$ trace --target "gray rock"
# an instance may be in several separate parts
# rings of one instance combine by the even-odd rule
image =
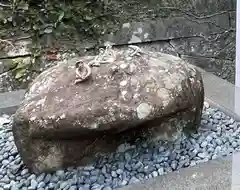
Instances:
[[[89,171],[91,171],[95,169],[92,165],[88,165],[90,166],[86,166],[85,165],[84,170]]]
[[[205,152],[201,153],[198,153],[198,157],[202,159],[206,158],[206,157],[209,155]]]
[[[207,141],[203,141],[201,144],[201,147],[204,148],[208,145],[208,142]]]
[[[61,178],[64,176],[64,171],[62,170],[58,170],[57,172],[56,170],[56,175]]]
[[[214,148],[210,147],[207,149],[208,153],[213,153],[214,152]]]
[[[190,163],[190,165],[191,167],[196,165],[196,161],[192,160]]]
[[[221,152],[221,148],[222,150],[221,146],[217,146],[215,149],[216,154],[217,153]]]
[[[39,181],[41,182],[37,181],[39,182],[38,185],[38,189],[43,188],[46,186],[45,182],[43,181]]]
[[[9,157],[9,156],[8,152],[6,152],[3,154],[3,158],[6,159]],[[6,148],[5,151],[7,151]]]
[[[206,119],[202,119],[201,122],[201,126],[207,125],[208,121]]]
[[[85,184],[91,185],[92,184],[90,179],[88,178],[87,177],[84,181]]]
[[[129,183],[130,184],[134,184],[139,182],[139,178],[138,180],[137,178],[133,176],[130,180]]]
[[[27,189],[31,190],[35,190],[37,188],[38,184],[38,183],[35,179],[31,179],[31,185],[30,183],[31,186]]]
[[[149,166],[145,166],[143,169],[144,173],[146,173],[148,175],[154,171],[155,169],[155,167],[151,165],[147,165]]]
[[[218,146],[222,145],[222,143],[221,139],[217,138],[219,139],[217,139],[214,141],[218,144],[216,145],[220,145]]]
[[[188,155],[192,158],[196,157],[197,153],[198,155],[199,150],[195,149],[194,148],[191,152],[191,149],[188,153]]]
[[[117,175],[116,171],[112,171],[111,174],[112,177],[116,178],[117,176]]]
[[[38,182],[39,182],[43,181],[45,177],[45,173],[43,173],[37,177],[36,180]]]
[[[68,184],[69,183],[65,181],[60,184],[60,189],[63,189],[67,187],[67,186],[71,186]]]
[[[232,141],[232,147],[234,148],[238,148],[236,147],[240,146],[240,144],[238,144],[235,140],[233,143]]]
[[[10,180],[8,176],[4,176],[0,181],[2,182],[0,183],[5,183],[6,184],[10,183]]]
[[[165,174],[164,173],[164,169],[163,168],[159,168],[158,170],[158,174],[161,175]]]
[[[132,170],[132,166],[128,164],[125,164],[125,168],[127,171],[131,171]]]
[[[28,174],[28,169],[24,169],[21,171],[21,175],[24,176]]]
[[[9,160],[3,160],[2,163],[3,166],[6,166],[10,163]]]
[[[102,189],[103,190],[112,190],[112,188],[108,186],[107,186]]]
[[[175,160],[177,156],[178,155],[174,152],[173,151],[170,155],[170,159],[169,157],[170,160]]]
[[[71,190],[77,190],[78,189],[77,186],[72,186],[68,189]]]
[[[153,177],[157,177],[158,176],[158,172],[157,171],[153,171],[152,174]]]
[[[101,185],[97,184],[93,184],[91,188],[93,190],[100,190],[104,187]]]
[[[54,174],[51,178],[51,182],[57,183],[59,181],[59,177],[55,175]]]
[[[89,190],[89,187],[79,187],[78,190]]]
[[[49,188],[52,189],[55,187],[55,183],[50,182],[48,185]]]
[[[208,135],[206,138],[206,141],[210,143],[213,139],[212,136]]]
[[[12,130],[17,148],[25,151],[19,151],[23,160],[24,164],[34,172],[38,173],[47,170],[53,170],[67,166],[61,166],[57,160],[59,156],[51,152],[53,164],[40,167],[39,161],[35,158],[42,157],[41,152],[46,152],[46,156],[51,149],[49,146],[49,139],[52,147],[59,146],[62,151],[60,156],[64,159],[61,163],[67,163],[71,166],[84,164],[85,158],[83,152],[88,151],[89,161],[94,160],[96,154],[107,154],[121,145],[127,137],[130,141],[134,141],[138,138],[147,138],[152,141],[156,136],[162,140],[167,141],[172,141],[181,136],[182,128],[187,127],[195,129],[199,127],[204,98],[204,88],[202,78],[200,72],[182,59],[178,57],[142,49],[142,57],[130,55],[129,50],[123,49],[113,49],[118,56],[118,60],[101,67],[93,67],[91,75],[93,83],[88,83],[86,78],[83,85],[79,83],[70,85],[76,79],[75,66],[77,59],[70,60],[65,64],[58,64],[48,69],[39,75],[29,87],[28,91],[25,95],[23,103],[19,108],[14,115]],[[150,125],[146,125],[141,133],[136,133],[138,124],[144,120],[159,120],[159,116],[164,117],[165,113],[169,119],[157,125],[161,130],[155,130]],[[72,133],[73,129],[80,136],[84,135],[87,142],[80,140],[71,145],[58,139],[67,138],[72,138]],[[132,148],[124,154],[125,162],[129,162],[139,153]],[[130,110],[123,113],[112,122],[112,119],[106,119],[106,114],[118,112],[119,109],[124,110]],[[151,89],[155,89],[156,93],[148,93],[150,87],[146,86],[147,82],[150,74],[153,80]],[[105,135],[97,137],[95,142],[89,133],[103,131]],[[169,93],[177,87],[175,86],[182,86],[178,92],[179,96],[170,97]],[[92,122],[97,112],[99,118],[105,118],[105,121],[100,124]],[[45,111],[43,115],[38,108],[38,103],[45,100],[45,96],[47,101],[43,104]],[[41,145],[37,143],[31,143],[33,138],[41,138]],[[146,148],[146,153],[150,158],[153,151],[151,148]],[[173,112],[169,115],[167,108],[170,101]],[[57,127],[48,124],[48,120],[59,123]],[[53,91],[58,91],[58,101],[52,96]],[[53,76],[55,79],[53,83],[47,83],[45,88],[42,88],[46,81],[51,81]],[[121,108],[116,108],[115,103],[122,102],[126,102],[120,105]],[[73,106],[72,102],[83,105],[77,108]],[[44,129],[39,125],[43,120],[46,124]],[[121,132],[121,135],[112,135],[113,130],[117,132]],[[105,102],[104,108],[102,112],[97,111],[103,107],[101,102]],[[165,157],[171,156],[168,151],[164,151]],[[83,99],[76,96],[76,88]],[[86,144],[90,144],[94,146],[87,150]],[[96,57],[82,57],[82,59],[93,59]],[[112,81],[105,77],[108,72]],[[155,72],[157,69],[161,73],[161,77]],[[186,83],[189,77],[191,77],[191,83]],[[163,102],[167,102],[167,106],[162,107]],[[62,90],[61,86],[67,86],[67,89]],[[144,66],[141,62],[145,60],[147,61]],[[47,87],[52,89],[51,92],[46,90]],[[185,98],[189,100],[188,104],[185,103]],[[93,85],[95,86],[94,92],[91,90]],[[69,114],[65,117],[66,109]],[[60,103],[61,98],[66,101]],[[167,125],[171,126],[171,129],[165,126]],[[132,128],[130,134],[128,128]],[[144,102],[145,98],[150,101]],[[56,132],[62,135],[55,135]],[[129,59],[125,59],[127,54]],[[135,59],[133,63],[130,59]],[[164,133],[168,136],[160,135]],[[34,117],[31,116],[34,111]],[[63,81],[62,78],[68,79]],[[77,123],[85,124],[84,126]],[[149,60],[149,56],[153,58]],[[155,99],[159,99],[156,103]],[[77,121],[75,125],[73,121]],[[178,113],[177,118],[175,113]],[[75,155],[68,155],[71,153]]]
[[[19,165],[21,164],[21,158],[19,157],[20,158],[16,158],[14,162],[14,164]]]
[[[143,168],[144,166],[142,162],[138,161],[133,167],[133,170],[138,170],[139,168]]]
[[[97,182],[100,184],[104,184],[105,178],[103,175],[100,175],[98,178]]]
[[[13,186],[12,184],[11,190],[19,190],[20,188],[18,184],[14,184]]]
[[[10,190],[11,189],[11,185],[9,184],[5,184],[3,187],[4,190]]]
[[[158,148],[159,153],[161,153],[165,151],[165,148],[162,146]]]
[[[52,176],[50,175],[52,174],[47,174],[44,179],[44,181],[46,184],[50,182]]]
[[[91,183],[95,183],[97,181],[98,177],[99,176],[90,176],[90,179]]]
[[[90,171],[91,175],[98,176],[100,174],[100,170],[99,169],[95,169]]]
[[[130,154],[128,153],[130,152],[126,152],[125,154],[125,158],[126,162],[129,162],[131,159],[132,158]]]
[[[116,172],[118,175],[122,174],[124,171],[121,169],[117,169]]]
[[[178,165],[178,164],[176,160],[173,160],[171,163],[171,167],[173,170],[177,170],[176,169]]]

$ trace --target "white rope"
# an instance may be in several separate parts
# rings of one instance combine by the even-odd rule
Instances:
[[[76,72],[76,77],[75,84],[81,83],[82,82],[86,80],[92,74],[92,70],[91,67],[95,66],[99,67],[101,64],[112,63],[115,61],[116,61],[116,54],[111,45],[107,45],[104,51],[103,47],[99,49],[99,55],[95,56],[95,58],[91,61],[87,63],[87,64],[82,61],[81,60],[76,63],[76,69],[75,74]],[[133,52],[128,56],[132,57],[136,55],[140,55],[140,53],[143,53],[141,49],[137,46],[129,45],[129,48],[133,49]]]

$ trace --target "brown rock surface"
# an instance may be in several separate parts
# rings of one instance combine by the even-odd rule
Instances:
[[[61,63],[45,71],[34,80],[25,96],[25,100],[14,116],[13,131],[16,144],[25,164],[34,172],[39,172],[77,165],[83,165],[91,162],[99,155],[116,150],[118,146],[127,141],[133,142],[138,137],[148,140],[173,140],[179,137],[182,131],[186,129],[196,129],[199,124],[203,107],[204,93],[202,78],[199,72],[178,57],[160,53],[145,51],[133,55],[128,49],[123,50],[115,50],[115,61],[103,64],[98,67],[92,67],[92,72],[90,77],[82,83],[74,84],[75,78],[75,64],[78,59],[74,59],[66,63]],[[95,57],[80,57],[85,64]]]

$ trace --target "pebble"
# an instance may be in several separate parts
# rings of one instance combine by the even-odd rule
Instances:
[[[141,180],[138,179],[134,176],[130,179],[129,184],[134,184],[139,182]]]
[[[112,190],[112,188],[108,186],[106,187],[105,187],[101,190]]]
[[[221,139],[217,139],[215,140],[216,144],[220,146],[222,143]]]
[[[152,175],[153,177],[157,177],[158,176],[158,172],[157,171],[153,171]]]
[[[21,175],[24,176],[27,174],[28,174],[28,169],[24,169],[21,171]]]
[[[63,181],[60,185],[60,189],[64,189],[65,187],[69,186],[68,182],[66,180],[64,183]]]
[[[40,188],[44,188],[46,185],[44,181],[40,181],[38,184],[38,190]]]
[[[38,182],[34,179],[32,179],[30,184],[32,185],[27,189],[32,190],[33,190],[37,188],[38,184]]]
[[[158,174],[161,175],[165,174],[164,173],[164,169],[163,168],[159,168],[158,170]]]

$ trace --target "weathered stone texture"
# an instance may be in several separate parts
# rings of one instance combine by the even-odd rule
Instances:
[[[199,124],[202,111],[204,96],[203,82],[199,72],[178,57],[160,53],[145,51],[139,55],[130,56],[127,49],[117,51],[116,61],[108,64],[103,64],[99,67],[93,67],[91,76],[87,81],[74,85],[76,58],[67,63],[61,63],[47,70],[37,77],[30,87],[21,106],[14,116],[13,131],[17,147],[24,161],[33,171],[38,172],[75,165],[82,165],[88,163],[98,155],[113,151],[121,144],[125,142],[132,142],[139,137],[148,141],[157,140],[176,140],[183,130],[196,130]],[[81,57],[82,61],[87,62],[94,57]]]

